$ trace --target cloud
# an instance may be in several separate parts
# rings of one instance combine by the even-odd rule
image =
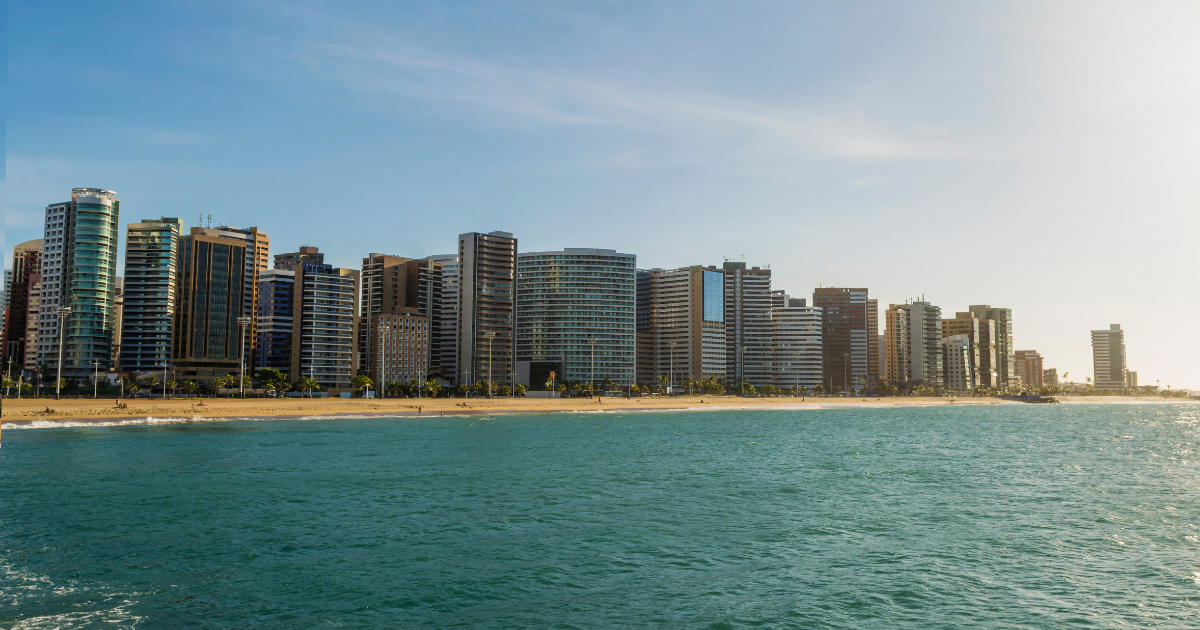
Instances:
[[[916,160],[977,158],[991,156],[991,150],[946,128],[923,128],[907,122],[904,130],[888,129],[845,101],[818,107],[748,99],[668,84],[649,85],[588,75],[576,68],[570,71],[493,61],[432,51],[410,43],[397,43],[364,27],[344,25],[324,31],[329,37],[271,42],[271,50],[309,77],[315,74],[360,94],[391,95],[448,106],[441,111],[495,125],[510,126],[550,125],[603,128],[666,137],[689,152],[701,147],[727,161],[755,163],[811,159],[856,160]],[[619,158],[614,163],[629,163]]]

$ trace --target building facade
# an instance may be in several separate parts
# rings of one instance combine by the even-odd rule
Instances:
[[[804,298],[791,298],[784,293],[781,299],[774,301],[772,312],[772,382],[775,387],[782,389],[797,387],[812,389],[824,383],[823,373],[822,316],[821,309],[806,306]]]
[[[524,252],[517,255],[517,299],[516,350],[517,382],[535,390],[544,390],[548,372],[555,371],[557,380],[601,383],[607,378],[620,387],[634,384],[635,366],[636,256],[605,249],[570,248],[560,251]]]
[[[1006,391],[1015,386],[1016,374],[1015,346],[1013,339],[1013,331],[1012,310],[1007,308],[993,307],[989,305],[971,305],[968,309],[972,314],[983,322],[988,319],[991,323],[985,325],[987,330],[980,333],[987,332],[990,336],[988,340],[995,352],[995,362],[992,366],[996,373],[996,388],[1002,391]]]
[[[694,380],[725,380],[727,373],[727,346],[725,324],[725,275],[720,271],[693,266],[673,270],[653,269],[637,271],[637,383],[645,385],[654,385],[665,381],[677,388],[685,375]]]
[[[442,287],[440,311],[440,331],[438,343],[440,347],[440,358],[438,362],[438,376],[444,384],[458,385],[460,372],[458,367],[457,354],[459,341],[458,334],[458,321],[459,259],[457,254],[443,254],[428,257],[435,263],[442,266]]]
[[[58,361],[59,327],[65,321],[62,372],[64,378],[88,379],[96,370],[108,371],[110,367],[112,335],[115,322],[115,285],[120,201],[115,192],[94,188],[77,188],[72,190],[70,202],[49,205],[46,210],[36,351],[38,364],[56,365]],[[71,308],[65,320],[60,318],[61,307]]]
[[[25,363],[27,336],[30,320],[30,294],[34,281],[40,281],[40,271],[43,252],[43,239],[38,239],[17,244],[13,250],[13,269],[6,270],[5,305],[5,313],[3,333],[0,339],[4,356],[4,370],[8,369],[10,362],[20,370]],[[33,321],[33,329],[36,330],[36,315]]]
[[[1023,386],[1040,389],[1044,386],[1043,371],[1043,359],[1038,352],[1031,350],[1019,351],[1015,351],[1016,377]]]
[[[144,219],[140,222],[129,224],[126,229],[126,251],[120,322],[120,369],[137,373],[160,372],[170,363],[173,319],[175,309],[178,249],[182,228],[181,219],[164,217],[159,219]]]
[[[247,247],[243,239],[229,238],[210,228],[192,228],[191,233],[179,238],[174,322],[172,329],[172,364],[177,380],[193,380],[206,384],[222,376],[239,374],[246,345],[241,341],[254,327],[243,327],[238,320],[244,316],[244,301],[248,294],[244,289]],[[246,374],[252,374],[251,367],[246,365]]]
[[[976,384],[971,355],[972,343],[968,335],[949,335],[943,338],[944,370],[945,388],[962,393],[974,391]]]
[[[721,271],[724,275],[725,302],[726,364],[726,381],[730,383],[746,382],[757,387],[772,383],[774,379],[772,360],[773,350],[771,271],[757,267],[747,268],[745,262],[723,262]]]
[[[422,363],[434,372],[440,370],[442,349],[443,277],[443,265],[431,257],[418,259],[374,253],[363,259],[360,287],[360,319],[363,323],[359,331],[359,370],[364,374],[373,372],[378,361],[372,354],[377,346],[372,336],[377,328],[373,322],[375,316],[387,314],[415,314],[425,317],[431,329],[431,339],[428,345],[429,354]]]
[[[478,382],[486,380],[502,385],[514,385],[515,369],[516,262],[518,247],[517,239],[510,233],[496,231],[489,233],[464,233],[459,236],[459,255],[460,262],[457,316],[458,347],[457,360],[461,382]]]
[[[350,390],[357,362],[356,350],[359,271],[337,268],[321,263],[304,262],[300,264],[295,272],[292,312],[293,318],[292,339],[289,374],[292,378],[311,377],[324,389]]]
[[[935,388],[944,386],[944,351],[942,329],[941,309],[924,301],[916,301],[911,303],[890,305],[887,314],[888,381],[897,387],[913,388],[921,385]]]
[[[301,246],[298,252],[278,254],[274,256],[274,269],[281,270],[285,270],[295,272],[298,266],[305,262],[312,262],[320,264],[324,264],[324,254],[320,252],[317,247],[307,246]]]
[[[1112,324],[1108,330],[1091,330],[1091,337],[1094,365],[1094,386],[1098,389],[1125,389],[1127,379],[1126,352],[1124,334],[1119,324]]]
[[[973,383],[972,387],[983,386],[994,389],[995,385],[994,372],[991,368],[995,361],[991,359],[984,361],[981,357],[981,352],[988,352],[994,355],[994,350],[989,346],[986,351],[983,346],[983,340],[987,336],[981,334],[981,321],[969,312],[958,312],[953,319],[946,318],[942,320],[942,333],[944,337],[959,336],[963,337],[967,340],[968,348],[967,352],[968,360],[969,381]]]
[[[813,306],[823,309],[823,369],[826,385],[836,391],[860,390],[868,384],[869,373],[868,368],[872,354],[870,341],[877,333],[877,328],[873,330],[869,327],[868,312],[868,290],[864,288],[830,288],[814,288]]]
[[[247,360],[247,374],[252,373],[254,353],[257,335],[253,334],[257,327],[257,308],[260,273],[270,268],[269,245],[269,236],[257,227],[243,228],[228,226],[220,226],[216,228],[208,228],[223,237],[243,241],[246,249],[246,256],[242,288],[245,294],[243,298],[243,315],[251,319],[251,327],[244,341]]]
[[[261,272],[259,278],[257,327],[255,333],[257,337],[255,365],[257,369],[276,369],[294,381],[302,375],[291,373],[291,355],[293,324],[293,306],[295,282],[295,270],[277,268]]]
[[[374,346],[371,354],[376,357],[369,373],[378,390],[385,390],[390,383],[424,383],[429,372],[430,344],[432,334],[428,318],[420,315],[413,309],[407,309],[407,312],[378,314],[371,320],[375,330],[371,336]]]

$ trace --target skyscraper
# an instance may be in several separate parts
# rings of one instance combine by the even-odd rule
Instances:
[[[453,385],[458,384],[460,376],[457,359],[458,343],[458,321],[459,259],[457,254],[443,254],[428,257],[434,262],[442,266],[442,289],[440,315],[441,328],[439,336],[440,352],[440,361],[435,362],[439,365],[440,378],[446,383]]]
[[[429,354],[420,364],[432,372],[440,369],[442,348],[443,270],[441,263],[431,258],[416,259],[373,253],[362,261],[360,308],[361,325],[358,334],[359,372],[365,374],[378,372],[379,360],[373,354],[378,345],[372,338],[378,329],[373,320],[378,315],[417,315],[424,317],[430,332],[430,342],[421,345]],[[418,380],[424,381],[426,374]]]
[[[994,328],[994,335],[988,340],[994,347],[996,362],[992,365],[996,372],[997,388],[1004,392],[1015,384],[1016,370],[1012,315],[1011,309],[995,307],[988,305],[971,305],[968,310],[980,320],[990,320],[994,323],[985,331],[981,330],[981,334],[985,332],[991,333]]]
[[[176,293],[178,245],[183,223],[177,218],[145,219],[127,226],[124,283],[122,292],[120,354],[119,362],[121,369],[137,373],[160,372],[168,365],[171,354],[172,332]]]
[[[292,378],[311,377],[323,388],[349,390],[355,373],[357,321],[356,317],[359,271],[332,267],[323,263],[303,262],[296,268],[292,310],[293,322],[290,357],[291,366],[289,371]]]
[[[822,322],[821,308],[807,307],[803,298],[793,298],[783,294],[774,303],[772,311],[772,324],[773,338],[772,359],[773,385],[781,389],[796,387],[814,388],[823,383]],[[771,292],[776,296],[783,292]]]
[[[257,227],[241,228],[229,226],[220,226],[216,228],[209,228],[224,237],[243,241],[246,248],[246,258],[244,266],[244,278],[242,286],[244,292],[242,315],[251,318],[251,326],[245,339],[245,351],[247,359],[247,374],[251,373],[255,354],[254,350],[257,340],[254,332],[257,328],[257,307],[260,273],[270,268],[269,249],[269,236]]]
[[[725,379],[727,374],[727,347],[725,323],[725,275],[720,271],[694,266],[670,270],[659,269],[637,270],[637,380],[639,384],[655,385],[669,378],[677,388],[685,375],[694,380]]]
[[[172,334],[172,363],[177,379],[207,382],[226,375],[238,374],[246,344],[242,344],[243,330],[237,319],[244,316],[244,301],[249,293],[245,291],[247,244],[245,239],[229,238],[219,230],[208,228],[192,228],[191,233],[179,239],[175,310]],[[246,337],[254,332],[253,326],[245,326]],[[246,373],[251,374],[251,368],[247,363]]]
[[[56,365],[58,361],[60,309],[67,306],[71,309],[65,321],[62,373],[64,377],[89,378],[96,370],[109,371],[115,311],[115,288],[119,210],[120,202],[115,192],[93,188],[75,188],[70,201],[51,205],[46,208],[36,351],[39,364]]]
[[[747,382],[757,387],[770,384],[774,378],[772,363],[773,330],[772,321],[771,270],[757,267],[747,269],[745,262],[727,262],[723,262],[725,296],[726,380],[731,383]]]
[[[887,312],[888,380],[894,385],[910,388],[920,385],[937,388],[944,385],[944,351],[942,329],[941,309],[923,300],[899,305],[891,304]]]
[[[945,388],[959,392],[970,392],[976,387],[975,373],[972,368],[971,351],[971,342],[967,334],[960,334],[943,337],[944,370]]]
[[[866,385],[869,374],[868,369],[871,355],[869,339],[874,339],[878,331],[870,329],[868,314],[868,290],[864,288],[830,288],[814,288],[813,306],[821,308],[823,316],[823,370],[827,386],[831,386],[835,391],[844,391]]]
[[[1043,387],[1043,359],[1037,351],[1027,350],[1023,351],[1019,350],[1015,352],[1016,376],[1024,387],[1040,388]]]
[[[0,369],[7,371],[10,360],[18,370],[25,364],[27,331],[29,320],[29,310],[30,292],[34,278],[39,276],[43,250],[43,239],[38,239],[21,243],[15,246],[13,252],[13,268],[6,271],[6,311],[2,338],[3,364]]]
[[[958,312],[954,319],[942,319],[942,333],[945,338],[962,336],[967,342],[967,368],[970,373],[968,379],[972,384],[972,388],[981,385],[991,388],[995,387],[994,376],[985,379],[984,375],[993,375],[991,367],[994,363],[994,349],[989,345],[984,349],[982,344],[984,340],[989,338],[986,333],[981,335],[981,321],[969,312]],[[983,351],[991,353],[986,357],[980,357]]]
[[[1091,330],[1091,336],[1094,364],[1094,386],[1098,389],[1124,389],[1127,383],[1126,352],[1124,334],[1119,324],[1112,324],[1108,330]]]
[[[510,233],[496,231],[487,234],[477,233],[464,233],[459,236],[459,248],[460,270],[457,314],[458,318],[458,369],[470,373],[463,382],[476,382],[487,380],[503,385],[513,385],[516,294],[516,273],[517,239]]]
[[[293,380],[305,375],[291,373],[291,353],[293,326],[293,304],[295,281],[295,270],[281,269],[277,268],[261,272],[259,281],[256,353],[255,365],[257,369],[277,369]]]
[[[516,350],[517,382],[535,390],[544,390],[549,371],[554,371],[558,381],[601,382],[607,377],[619,386],[633,385],[635,373],[636,256],[606,249],[568,248],[561,251],[523,252],[517,256],[517,305]]]

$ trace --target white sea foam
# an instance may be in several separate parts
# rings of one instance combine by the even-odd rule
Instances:
[[[3,424],[5,429],[37,429],[83,427],[101,427],[124,426],[182,424],[208,422],[217,422],[235,420],[231,418],[202,418],[196,415],[190,418],[174,417],[160,418],[150,416],[142,418],[97,420],[93,421],[65,419],[61,420],[34,420],[27,422],[15,423],[11,422]]]

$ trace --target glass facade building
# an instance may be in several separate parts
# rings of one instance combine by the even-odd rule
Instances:
[[[517,257],[517,300],[516,357],[519,383],[525,362],[559,362],[562,372],[556,375],[558,380],[601,383],[607,378],[619,386],[634,384],[635,373],[636,256],[605,249],[570,248],[560,251],[519,253]],[[535,389],[544,389],[543,383],[527,383]]]
[[[176,258],[182,224],[178,218],[161,218],[157,220],[149,219],[127,225],[125,269],[122,302],[121,333],[119,362],[121,369],[137,373],[161,371],[170,362],[172,321],[175,306]]]

